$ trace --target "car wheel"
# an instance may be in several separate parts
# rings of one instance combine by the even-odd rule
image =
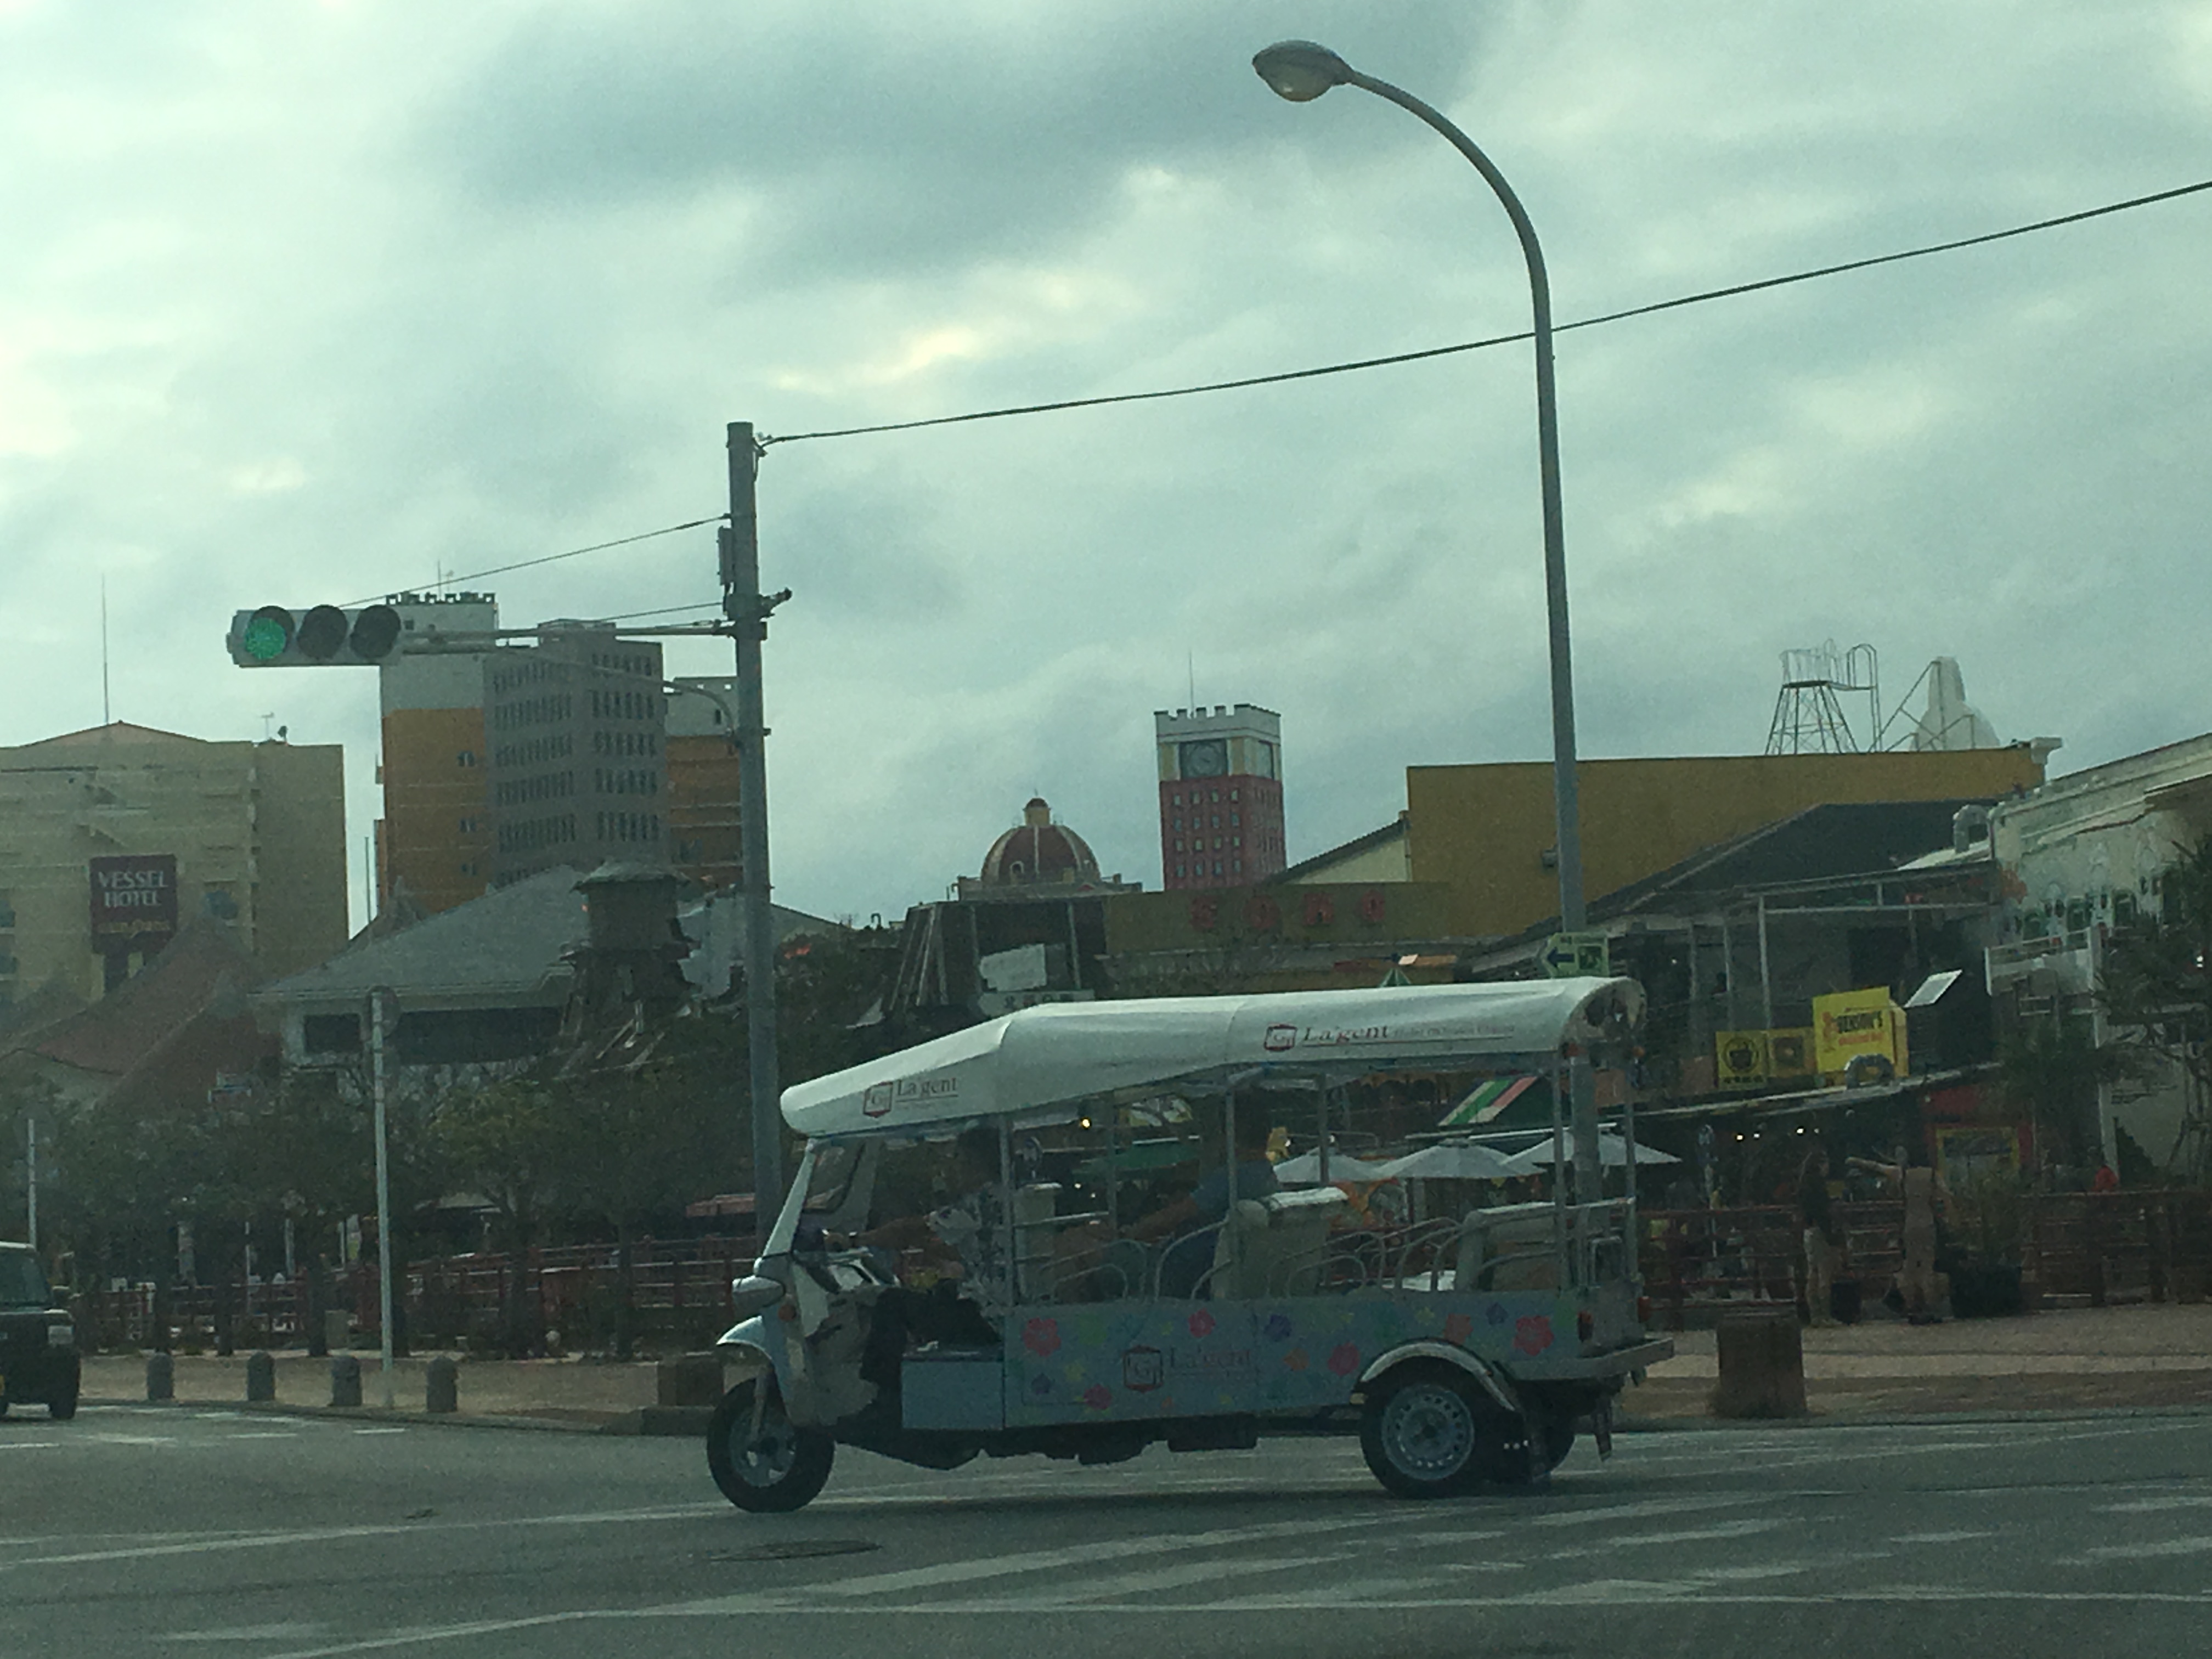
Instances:
[[[1480,1476],[1479,1462],[1488,1402],[1479,1398],[1474,1380],[1453,1366],[1404,1365],[1369,1389],[1361,1422],[1361,1448],[1370,1473],[1393,1495],[1415,1498],[1450,1497],[1466,1491]]]
[[[791,1424],[771,1377],[742,1382],[726,1393],[710,1420],[707,1437],[708,1466],[717,1487],[733,1505],[751,1512],[780,1513],[799,1510],[819,1492],[830,1473],[836,1447],[826,1432]],[[765,1389],[757,1431],[754,1425],[756,1392]]]

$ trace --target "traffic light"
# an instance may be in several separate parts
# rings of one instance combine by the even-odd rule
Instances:
[[[316,665],[376,665],[395,653],[402,630],[401,618],[391,605],[378,603],[349,611],[331,605],[316,605],[301,616],[276,605],[235,613],[226,642],[234,663],[245,667]]]

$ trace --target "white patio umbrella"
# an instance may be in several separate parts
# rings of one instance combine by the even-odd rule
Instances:
[[[1506,1159],[1509,1174],[1525,1176],[1551,1165],[1553,1160],[1553,1144],[1549,1137]],[[1600,1136],[1600,1162],[1607,1169],[1624,1167],[1627,1162],[1627,1145],[1617,1133]],[[1636,1162],[1639,1166],[1680,1163],[1680,1158],[1639,1142],[1635,1148]]]
[[[1328,1179],[1332,1183],[1340,1182],[1372,1182],[1391,1179],[1392,1160],[1363,1160],[1340,1151],[1333,1151],[1329,1158]],[[1284,1160],[1274,1166],[1277,1181],[1285,1186],[1313,1186],[1322,1182],[1317,1150]]]
[[[1492,1180],[1509,1178],[1519,1173],[1503,1152],[1474,1143],[1437,1143],[1384,1165],[1389,1178],[1405,1180],[1434,1179]]]

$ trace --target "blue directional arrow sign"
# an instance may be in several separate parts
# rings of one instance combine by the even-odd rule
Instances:
[[[1601,932],[1561,933],[1549,938],[1539,955],[1539,961],[1547,977],[1610,977],[1608,936]]]

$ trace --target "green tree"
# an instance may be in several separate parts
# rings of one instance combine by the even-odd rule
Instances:
[[[1997,1054],[1999,1092],[2030,1119],[2044,1162],[2085,1166],[2102,1159],[2097,1109],[2100,1086],[2120,1077],[2125,1069],[2123,1056],[2095,1044],[2087,1017],[2050,1014],[2021,1020],[2001,1038]]]
[[[2113,930],[2106,951],[2099,995],[2101,1011],[2113,1031],[2116,1048],[2137,1070],[2173,1067],[2189,1079],[2192,1110],[2180,1138],[2200,1176],[2211,1143],[2202,1103],[2212,1096],[2212,835],[2180,852],[2161,876],[2159,915]]]

